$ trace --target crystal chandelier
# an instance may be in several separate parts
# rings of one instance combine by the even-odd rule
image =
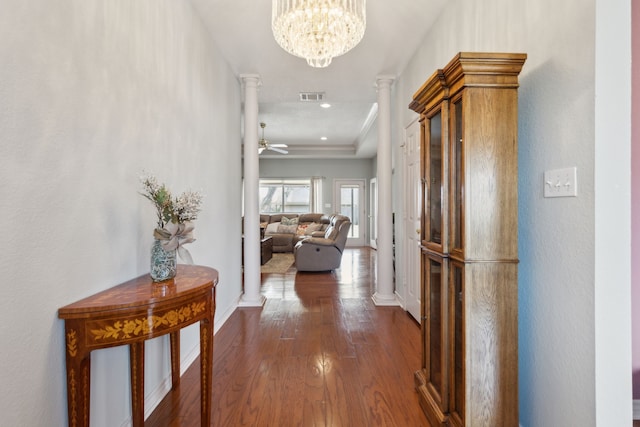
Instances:
[[[286,51],[296,56],[306,59],[308,64],[313,67],[326,67],[331,63],[332,58],[345,54],[359,43],[364,35],[366,24],[366,0],[273,0],[272,7],[272,28],[275,40]]]

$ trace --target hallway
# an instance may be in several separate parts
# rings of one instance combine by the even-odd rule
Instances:
[[[428,426],[413,387],[413,372],[420,367],[420,329],[414,320],[400,307],[375,307],[370,299],[372,282],[375,275],[376,252],[367,248],[347,248],[344,253],[341,268],[329,273],[298,273],[292,268],[285,274],[262,274],[262,293],[268,300],[263,308],[238,308],[215,336],[212,408],[212,425],[217,426]],[[146,426],[159,427],[172,426],[191,427],[199,426],[199,365],[195,362],[183,376],[181,387],[166,397],[146,422]]]

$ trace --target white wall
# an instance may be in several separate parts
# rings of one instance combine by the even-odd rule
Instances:
[[[519,336],[520,419],[522,427],[576,426],[613,425],[631,425],[630,363],[629,260],[624,252],[629,246],[628,195],[629,107],[629,49],[629,0],[593,1],[458,0],[450,2],[396,84],[397,126],[395,142],[402,142],[401,129],[416,116],[406,108],[414,92],[438,68],[442,68],[458,51],[499,51],[528,53],[528,58],[520,78],[519,124]],[[579,194],[578,198],[546,199],[542,197],[544,170],[577,166]],[[608,16],[600,18],[596,34],[596,2]],[[604,161],[595,154],[607,154]],[[595,40],[602,41],[597,52]]]
[[[217,51],[190,3],[165,0],[59,0],[25,0],[18,2],[4,2],[0,18],[0,202],[4,225],[0,262],[3,279],[0,294],[0,326],[3,350],[0,354],[0,382],[4,391],[0,406],[3,426],[61,426],[67,423],[63,322],[57,318],[57,308],[149,271],[149,252],[154,224],[153,206],[139,194],[138,174],[145,168],[152,171],[176,193],[191,188],[205,192],[204,208],[196,224],[196,242],[189,247],[196,263],[216,267],[220,272],[216,329],[236,303],[241,291],[240,262],[241,207],[240,174],[240,85]],[[92,426],[122,426],[130,417],[127,347],[96,351],[92,358]],[[159,391],[168,375],[167,339],[160,337],[147,345],[147,397]],[[197,330],[192,327],[183,334],[183,356],[193,355],[197,345]]]
[[[635,400],[640,401],[640,185],[632,185],[632,275],[632,342],[633,396]],[[632,182],[640,183],[640,61],[634,61],[632,65],[632,159]],[[640,2],[636,0],[632,5],[632,57],[640,58]],[[640,419],[640,413],[635,416]]]
[[[608,425],[629,425],[632,415],[631,307],[631,69],[631,0],[614,1],[596,0],[595,135],[595,241],[595,354],[596,424],[601,426]]]

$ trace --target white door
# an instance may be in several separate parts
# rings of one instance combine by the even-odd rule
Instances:
[[[373,177],[370,181],[370,187],[369,194],[370,192],[369,215],[369,231],[370,247],[377,250],[377,216],[378,212],[377,199],[377,179]]]
[[[405,286],[406,294],[405,298],[407,311],[420,323],[420,301],[421,297],[420,286],[420,259],[421,255],[420,228],[421,219],[422,191],[420,167],[420,122],[416,120],[405,129],[404,165],[405,163],[404,184],[405,191],[404,196],[405,217],[403,226],[405,234],[404,263],[404,276],[407,282]]]
[[[334,206],[338,207],[338,212],[351,218],[351,226],[346,246],[364,246],[365,242],[365,204],[365,180],[335,180],[334,195]]]

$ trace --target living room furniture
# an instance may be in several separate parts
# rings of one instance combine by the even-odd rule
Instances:
[[[422,234],[421,328],[422,334],[422,366],[414,376],[420,402],[432,426],[472,427],[512,427],[518,425],[518,353],[517,318],[518,296],[517,287],[518,245],[517,188],[518,76],[526,59],[526,54],[484,53],[464,53],[457,54],[443,69],[436,71],[415,94],[409,107],[420,114],[423,195]]]
[[[65,323],[66,368],[67,384],[68,426],[73,427],[89,427],[90,413],[90,357],[93,350],[129,344],[132,415],[132,426],[144,427],[144,364],[145,340],[166,334],[170,334],[172,389],[178,387],[180,380],[180,329],[196,322],[200,322],[200,355],[201,423],[202,427],[210,425],[210,401],[212,381],[213,323],[215,308],[215,289],[218,282],[218,272],[213,268],[191,265],[179,265],[175,279],[154,283],[148,274],[136,278],[59,309],[58,315]]]
[[[281,213],[277,214],[260,214],[260,226],[265,229],[264,236],[271,236],[273,239],[273,252],[277,253],[292,252],[295,245],[298,241],[312,235],[313,231],[320,231],[323,235],[325,230],[329,225],[330,219],[330,215],[319,213]]]
[[[261,255],[260,257],[261,263],[262,266],[272,258],[273,248],[273,238],[270,236],[266,236],[261,239]]]
[[[348,237],[349,229],[351,225],[350,219],[346,216],[335,214],[330,217],[330,224],[321,237],[314,233],[314,235],[303,239],[298,242],[294,248],[295,266],[296,270],[301,271],[327,271],[335,269],[340,266],[343,251]]]
[[[271,259],[273,255],[273,239],[271,236],[261,237],[260,252],[260,260],[262,266]],[[244,265],[244,251],[243,249],[241,258],[242,262],[243,267]],[[244,248],[244,234],[242,237],[242,244]]]

